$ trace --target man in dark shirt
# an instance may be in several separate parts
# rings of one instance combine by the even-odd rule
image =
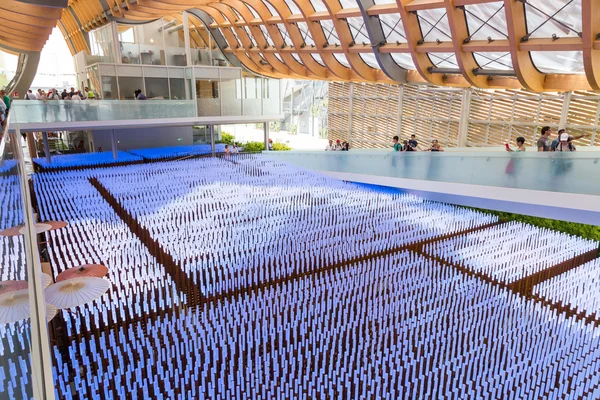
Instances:
[[[537,142],[538,152],[547,152],[551,150],[551,143],[550,136],[552,133],[552,129],[548,126],[546,126],[541,129],[541,136],[538,140]]]
[[[61,94],[61,99],[64,100],[68,95],[68,93],[66,89],[65,88]]]
[[[412,149],[408,151],[417,151],[418,145],[418,141],[417,143],[416,137],[413,133],[411,136],[411,138],[408,142],[408,144]]]

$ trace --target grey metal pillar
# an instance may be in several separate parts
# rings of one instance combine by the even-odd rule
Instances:
[[[50,150],[47,132],[43,131],[45,132],[42,132],[43,143],[46,161],[50,164],[51,160]]]
[[[115,134],[114,129],[111,129],[111,147],[113,155],[114,160],[118,159],[118,149],[117,142]]]
[[[264,122],[263,127],[264,125],[264,149],[265,151],[269,151],[269,145],[268,147],[269,141],[269,122]]]
[[[209,125],[210,138],[211,144],[211,151],[212,157],[215,157],[215,144],[214,129],[214,125]]]

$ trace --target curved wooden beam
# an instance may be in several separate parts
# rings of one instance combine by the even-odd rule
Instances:
[[[275,77],[279,78],[280,76],[277,72],[267,68],[266,66],[260,64],[260,57],[256,58],[258,56],[250,52],[245,52],[243,53],[237,53],[236,55],[240,62],[250,70],[258,74],[263,74],[271,77]],[[226,21],[222,13],[214,7],[202,6],[202,9],[219,25]],[[228,47],[234,48],[238,46],[238,40],[233,33],[232,28],[222,28],[221,30],[225,38],[228,43]],[[245,38],[238,36],[240,40],[245,40]],[[246,43],[246,48],[249,48],[249,43]],[[228,21],[235,20],[230,15],[231,20]]]
[[[472,52],[468,52],[463,49],[463,45],[470,42],[469,33],[465,11],[463,7],[459,7],[455,6],[456,0],[444,0],[453,44],[453,50],[456,55],[456,59],[460,70],[464,78],[473,86],[481,88],[490,88],[490,80],[487,76],[477,75],[473,72],[479,66]]]
[[[337,13],[342,10],[340,2],[338,1],[325,0],[324,3],[330,14],[334,16],[333,20],[334,28],[338,35],[343,52],[348,62],[356,74],[367,81],[377,81],[376,75],[377,71],[365,63],[359,54],[352,53],[348,51],[350,46],[354,44],[354,39],[352,33],[346,20],[343,20],[337,17]],[[308,0],[299,0],[296,2],[303,2]]]
[[[287,54],[283,52],[278,52],[281,58],[297,73],[306,77],[312,76],[312,78],[317,79],[325,78],[327,73],[325,68],[316,62],[312,56],[299,52],[298,54],[302,63],[301,65],[291,54]],[[265,25],[267,31],[271,37],[275,46],[281,50],[285,46],[285,40],[279,29],[273,24],[268,23],[269,18],[272,16],[269,10],[262,1],[252,3],[244,2],[247,7],[252,7],[259,16]],[[290,24],[283,24],[293,44],[295,49],[302,49],[303,41],[297,26]],[[298,69],[297,65],[303,67]],[[232,0],[240,2],[239,0]]]
[[[600,3],[595,0],[582,0],[582,29],[583,51],[583,61],[587,79],[591,87],[595,91],[600,91],[600,48],[595,50],[594,44],[600,31]]]
[[[340,64],[333,55],[328,55],[324,58],[322,51],[325,40],[321,26],[314,26],[312,22],[307,22],[308,30],[315,44],[315,48],[321,57],[325,66],[323,66],[315,61],[310,54],[305,54],[299,50],[299,56],[303,63],[316,75],[322,78],[326,77],[347,80],[349,72],[347,68]],[[289,20],[293,13],[284,2],[276,0],[266,0],[279,14],[281,21],[274,21],[271,18],[272,23],[283,23],[294,45],[295,49],[301,49],[304,42],[298,26]],[[301,9],[310,14],[314,11],[310,5],[310,11],[305,4]]]
[[[516,75],[520,82],[524,87],[533,91],[540,92],[544,92],[544,74],[538,71],[532,61],[528,51],[523,51],[520,47],[521,39],[525,37],[527,33],[527,28],[524,4],[517,0],[504,0],[504,5],[506,17],[507,30],[509,38],[509,44],[513,66]]]
[[[255,52],[248,52],[249,58],[253,60],[259,71],[264,74],[275,74],[280,73],[276,68],[271,65],[263,65],[262,62],[263,58]],[[211,3],[207,6],[201,6],[205,8],[211,7],[220,12],[230,23],[234,24],[237,19],[236,14],[227,6],[221,3]],[[245,29],[242,27],[233,26],[231,29],[236,31],[237,37],[241,42],[241,44],[245,49],[249,49],[253,47],[252,41]],[[213,17],[216,21],[218,20]]]
[[[430,73],[430,69],[435,67],[426,52],[419,51],[419,47],[423,42],[423,38],[416,10],[412,10],[407,6],[412,3],[412,0],[396,0],[400,14],[402,19],[406,37],[413,61],[418,72],[426,82],[440,86],[469,86],[469,84],[464,78],[453,76],[447,77],[443,74]]]
[[[290,70],[288,66],[281,61],[272,53],[261,51],[260,53],[269,64],[280,73],[284,75],[289,75],[295,77],[306,77],[306,69],[299,75],[294,70]],[[233,0],[224,0],[216,4],[219,6],[224,5],[237,11],[242,18],[247,21],[253,19],[253,16],[249,9],[242,4]],[[268,44],[260,28],[251,25],[248,29],[249,29],[256,42],[259,49],[263,50]],[[245,28],[240,28],[239,31],[243,31],[243,34],[247,34]],[[235,7],[231,5],[235,3]]]
[[[323,62],[332,75],[342,80],[350,80],[352,76],[352,70],[339,63],[339,62],[334,56],[323,51],[327,42],[322,28],[319,21],[309,23],[307,22],[308,29]],[[296,5],[302,14],[305,20],[308,20],[308,16],[313,14],[314,10],[312,4],[307,0],[292,0]],[[270,2],[273,6],[274,5],[282,0],[265,0]],[[292,14],[287,6],[285,6],[289,12],[288,16]],[[286,18],[286,15],[282,14],[282,17]]]

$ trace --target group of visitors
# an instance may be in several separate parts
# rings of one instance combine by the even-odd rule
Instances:
[[[224,151],[226,155],[229,154],[236,154],[240,153],[241,149],[238,145],[237,141],[236,143],[235,141],[234,144],[230,147],[229,145],[225,145],[225,149]]]
[[[329,142],[325,149],[325,151],[349,151],[350,147],[349,143],[344,141],[342,144],[340,140],[336,140],[335,145],[333,141],[334,140],[329,140]]]
[[[577,150],[573,142],[588,135],[582,134],[575,136],[570,134],[564,129],[559,129],[557,133],[557,137],[552,140],[551,139],[552,134],[553,136],[552,127],[546,126],[541,129],[541,135],[537,142],[537,152],[573,152]],[[522,152],[526,151],[525,142],[525,137],[519,137],[516,139],[517,149],[513,150],[507,142],[506,146],[506,151],[513,152]]]
[[[39,100],[43,101],[60,100],[76,100],[95,99],[96,97],[93,91],[92,91],[87,87],[85,87],[83,93],[80,89],[76,91],[72,86],[68,92],[65,88],[60,94],[54,87],[47,92],[39,88],[35,94],[31,89],[24,95],[24,100]]]
[[[571,152],[576,151],[576,147],[573,143],[574,140],[578,140],[588,135],[582,134],[575,136],[571,135],[564,129],[559,129],[557,137],[553,140],[550,139],[553,133],[550,127],[546,126],[541,129],[541,135],[537,142],[537,147],[539,152],[556,151],[564,152],[562,151]]]
[[[418,142],[416,139],[416,135],[412,134],[410,140],[404,140],[402,144],[399,141],[399,137],[394,135],[393,140],[393,147],[394,151],[399,152],[406,152],[417,151],[421,150]],[[423,150],[424,151],[442,152],[444,151],[442,147],[439,143],[437,139],[433,139],[430,147]]]

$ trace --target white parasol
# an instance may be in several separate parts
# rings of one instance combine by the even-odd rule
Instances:
[[[30,318],[30,307],[28,293],[28,289],[18,290],[0,295],[0,323],[11,323]],[[52,304],[46,303],[46,319],[49,323],[59,310]]]
[[[28,297],[28,289],[22,289],[20,290],[13,291],[0,295],[0,323],[10,323],[29,318],[30,312]]]
[[[58,282],[45,289],[46,301],[54,305],[59,309],[70,308],[90,302],[102,296],[110,288],[110,282],[104,279],[95,277],[78,277]]]

